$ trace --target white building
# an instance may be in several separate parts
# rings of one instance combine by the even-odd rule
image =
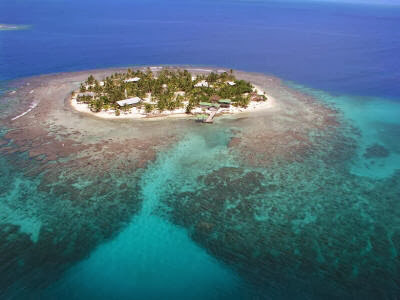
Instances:
[[[141,79],[138,77],[133,77],[135,78],[130,78],[123,81],[126,83],[133,82],[137,82]]]
[[[85,92],[81,93],[77,93],[79,94],[76,96],[81,97],[87,96],[91,97],[95,97],[96,94],[93,92]]]
[[[237,85],[236,84],[236,83],[232,81],[228,81],[227,83],[231,86]]]
[[[185,92],[183,91],[178,91],[173,94],[176,96],[185,96]]]
[[[131,105],[136,104],[140,102],[141,102],[142,99],[138,97],[135,97],[126,99],[118,101],[117,100],[117,104],[120,106]]]
[[[209,86],[208,81],[207,83],[204,79],[203,81],[201,81],[195,84],[194,87],[207,87]]]

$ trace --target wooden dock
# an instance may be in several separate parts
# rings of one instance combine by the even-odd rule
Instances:
[[[211,111],[207,119],[203,121],[205,122],[203,123],[213,123],[213,119],[215,116],[217,112],[217,110],[212,110],[214,111]]]

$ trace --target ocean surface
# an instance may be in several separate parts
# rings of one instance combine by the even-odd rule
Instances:
[[[0,298],[11,299],[334,299],[398,299],[400,291],[400,6],[326,3],[317,2],[221,1],[77,1],[1,0],[0,5],[0,23],[30,25],[26,30],[0,31],[0,95],[6,95],[17,85],[14,80],[43,74],[123,66],[173,65],[214,66],[268,74],[282,78],[291,88],[314,97],[322,104],[339,112],[341,135],[332,137],[332,147],[318,148],[303,160],[293,160],[270,166],[246,165],[237,161],[230,151],[232,128],[240,130],[235,122],[190,130],[171,146],[158,152],[154,160],[137,174],[110,174],[94,183],[82,175],[73,181],[52,182],[52,189],[43,189],[45,169],[35,177],[24,173],[36,163],[23,152],[1,153],[0,161]],[[107,199],[113,199],[109,217],[102,213],[86,213],[84,205],[77,219],[68,219],[69,204],[59,205],[75,198],[69,191],[70,185],[83,190],[92,185],[98,186],[79,198],[98,208]],[[24,100],[1,97],[0,116],[4,117]],[[71,224],[64,233],[59,211],[65,209],[65,220],[85,225],[77,232]],[[33,247],[52,232],[60,235],[46,245],[61,243],[56,247]],[[68,237],[81,234],[78,245],[70,243]],[[116,205],[127,209],[112,214]],[[2,125],[0,135],[6,135],[8,128]],[[195,224],[200,224],[205,232],[199,231]],[[119,190],[121,184],[127,185],[128,189]],[[210,223],[215,229],[209,236]],[[81,247],[82,251],[70,250]]]

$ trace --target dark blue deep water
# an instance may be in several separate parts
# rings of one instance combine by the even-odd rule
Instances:
[[[399,59],[400,33],[399,7],[393,6],[306,3],[227,1],[103,1],[16,1],[2,0],[0,4],[0,22],[33,25],[31,30],[16,32],[2,32],[0,48],[0,79],[6,79],[55,72],[117,66],[159,64],[185,64],[225,66],[231,68],[268,73],[322,90],[360,95],[395,97],[400,96],[400,63]]]
[[[7,84],[10,80],[43,74],[121,66],[172,65],[215,66],[269,74],[282,78],[290,87],[308,94],[339,111],[344,125],[342,135],[332,137],[332,145],[316,149],[305,159],[268,167],[243,166],[233,159],[228,146],[232,133],[225,126],[194,130],[166,150],[158,153],[156,159],[139,174],[122,174],[113,171],[94,180],[78,168],[50,182],[44,182],[43,171],[27,176],[24,171],[35,164],[21,151],[10,151],[8,144],[0,144],[0,266],[0,298],[13,299],[214,299],[399,299],[400,288],[400,6],[309,2],[153,0],[84,1],[0,0],[0,24],[21,24],[31,26],[25,30],[0,31],[0,94],[9,92]],[[1,116],[8,108],[8,101],[0,101]],[[2,127],[0,133],[4,136],[8,129]]]

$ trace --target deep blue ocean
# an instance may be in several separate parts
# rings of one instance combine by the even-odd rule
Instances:
[[[171,204],[171,199],[184,202],[189,192],[198,202],[202,199],[193,184],[203,174],[211,175],[219,168],[242,168],[231,157],[227,147],[230,132],[214,133],[209,129],[189,134],[166,151],[158,153],[157,157],[141,174],[134,192],[143,200],[139,210],[124,219],[124,225],[102,239],[97,239],[79,259],[68,260],[68,267],[52,277],[44,248],[39,260],[30,263],[29,273],[10,276],[12,261],[20,265],[29,264],[22,254],[25,243],[17,244],[18,248],[0,246],[0,298],[13,299],[158,299],[332,299],[339,297],[350,299],[399,299],[400,290],[400,5],[354,4],[311,2],[246,1],[150,0],[86,1],[0,0],[0,24],[21,24],[31,26],[26,30],[0,31],[0,93],[6,92],[8,81],[44,74],[113,67],[159,65],[183,65],[221,67],[268,74],[281,78],[293,88],[312,95],[325,104],[339,110],[344,120],[354,128],[354,156],[342,166],[327,167],[325,172],[310,162],[296,163],[277,169],[260,168],[256,170],[276,186],[293,185],[296,179],[286,174],[316,174],[307,180],[310,190],[300,196],[295,191],[270,189],[263,194],[249,195],[275,204],[273,210],[301,217],[301,221],[291,220],[291,227],[275,226],[278,217],[256,232],[251,231],[252,225],[244,219],[232,226],[243,233],[243,237],[260,234],[260,239],[254,239],[254,253],[271,250],[271,261],[236,262],[232,257],[242,257],[238,248],[223,251],[191,233],[190,221],[176,216],[167,219],[153,212],[162,209],[188,213],[185,209]],[[39,214],[48,215],[42,204],[52,207],[53,192],[39,191],[41,177],[27,178],[22,172],[26,164],[18,163],[25,157],[11,158],[4,155],[0,160],[0,239],[4,246],[14,238],[13,231],[26,233],[34,244],[42,237],[45,225]],[[306,230],[301,241],[288,233]],[[36,280],[45,274],[50,280],[42,286]],[[312,191],[311,186],[325,179],[327,184]],[[279,180],[271,174],[287,167]],[[215,223],[226,221],[225,216],[215,215]],[[49,263],[56,270],[61,262],[54,260]],[[73,185],[85,186],[84,178]],[[267,244],[263,239],[268,234],[272,237]],[[118,178],[119,185],[130,178]],[[246,191],[238,201],[248,198]],[[318,290],[326,283],[325,293]],[[37,211],[33,203],[42,203]]]
[[[394,6],[335,4],[320,3],[252,1],[99,1],[15,1],[3,0],[0,4],[0,19],[2,23],[33,25],[31,30],[15,32],[2,32],[1,43],[0,79],[7,79],[54,72],[129,65],[176,64],[209,65],[274,74],[279,77],[326,91],[372,96],[400,97],[400,65],[398,52],[400,40],[399,7]]]

